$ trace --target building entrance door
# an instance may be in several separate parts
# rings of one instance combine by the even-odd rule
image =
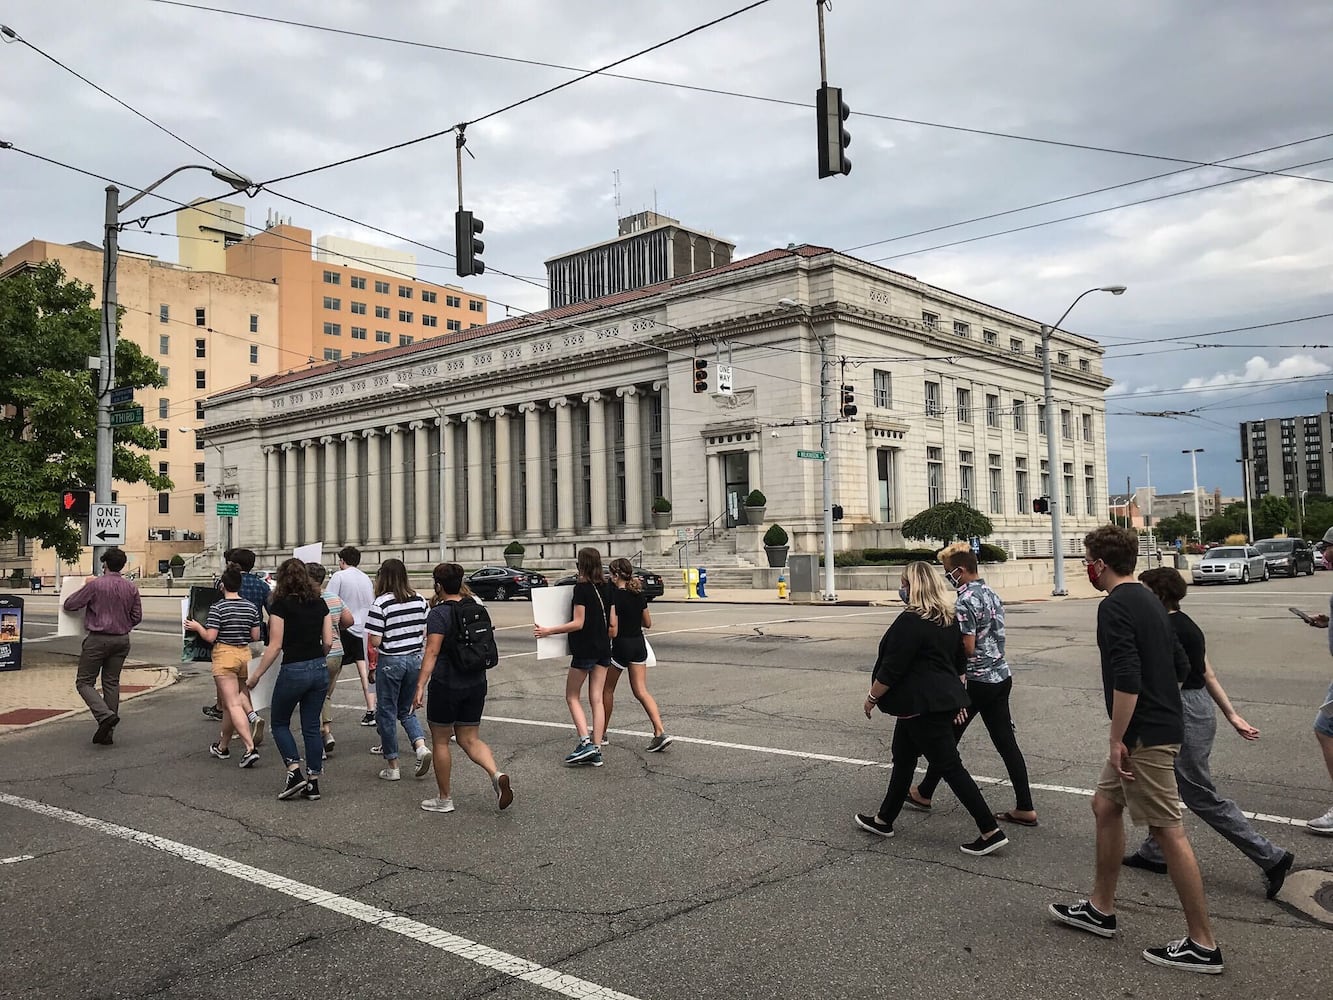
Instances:
[[[725,523],[728,528],[735,527],[741,520],[743,502],[749,491],[749,467],[748,454],[744,452],[731,452],[722,454],[723,465],[726,519]]]

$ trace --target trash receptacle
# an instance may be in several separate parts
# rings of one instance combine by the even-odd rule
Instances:
[[[813,603],[817,597],[818,556],[813,554],[793,554],[788,557],[788,567],[790,586],[790,598],[793,603]]]
[[[1188,558],[1185,554],[1177,552],[1174,556],[1174,567],[1178,570],[1188,570],[1190,566]]]
[[[42,581],[40,577],[35,576],[30,578],[30,591],[36,593],[42,591]]]
[[[697,593],[700,598],[706,598],[707,571],[705,566],[699,566],[697,569],[698,576],[697,587]]]

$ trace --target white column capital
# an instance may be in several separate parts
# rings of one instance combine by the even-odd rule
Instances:
[[[267,456],[275,453],[278,449],[278,447],[274,445],[266,445],[261,448],[262,453]]]
[[[633,399],[635,396],[642,395],[642,391],[636,386],[627,386],[619,387],[615,390],[616,396],[626,400]]]
[[[393,435],[401,433],[403,431],[403,427],[399,424],[391,424],[384,428],[384,433],[387,435]]]
[[[500,406],[496,407],[490,408],[488,412],[490,417],[494,418],[507,417],[512,415],[510,410],[508,407]]]
[[[289,452],[296,448],[298,446],[292,442],[286,442],[281,445],[281,449],[284,453]]]
[[[520,413],[536,412],[539,408],[536,402],[527,401],[519,404],[517,408]]]
[[[312,448],[316,443],[315,439],[310,438],[300,440],[300,447],[304,449]]]
[[[467,411],[460,416],[460,420],[465,423],[467,423],[480,420],[480,413],[477,411]]]
[[[599,391],[593,391],[582,394],[581,398],[583,402],[587,403],[600,402],[603,400],[603,394]]]
[[[660,391],[665,388],[669,387],[669,382],[665,380],[656,380],[651,384],[654,391]]]
[[[322,445],[327,446],[333,443],[336,439],[334,436],[326,435],[319,438],[319,443]]]
[[[427,422],[423,420],[413,420],[408,425],[408,429],[415,432],[424,428],[427,426]]]
[[[354,440],[360,436],[357,432],[346,432],[339,435],[340,440],[347,442]]]
[[[571,405],[571,400],[565,396],[558,396],[549,400],[548,405],[553,409],[558,409],[567,407]]]
[[[383,433],[379,429],[371,428],[370,429],[366,429],[361,432],[361,436],[368,440],[379,436]]]

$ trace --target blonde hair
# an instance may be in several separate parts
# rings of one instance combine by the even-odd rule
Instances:
[[[914,561],[904,567],[903,574],[908,590],[907,608],[918,613],[923,618],[943,627],[955,623],[956,595],[945,587],[940,577],[935,573],[930,564],[924,561]]]
[[[971,548],[969,543],[965,541],[959,541],[948,545],[941,549],[936,554],[936,559],[943,565],[948,565],[948,558],[956,554],[963,552],[971,552]]]

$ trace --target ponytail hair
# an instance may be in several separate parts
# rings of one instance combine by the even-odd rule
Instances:
[[[621,557],[611,560],[608,566],[611,575],[613,579],[626,581],[626,589],[636,594],[642,592],[642,582],[637,576],[629,559]]]

